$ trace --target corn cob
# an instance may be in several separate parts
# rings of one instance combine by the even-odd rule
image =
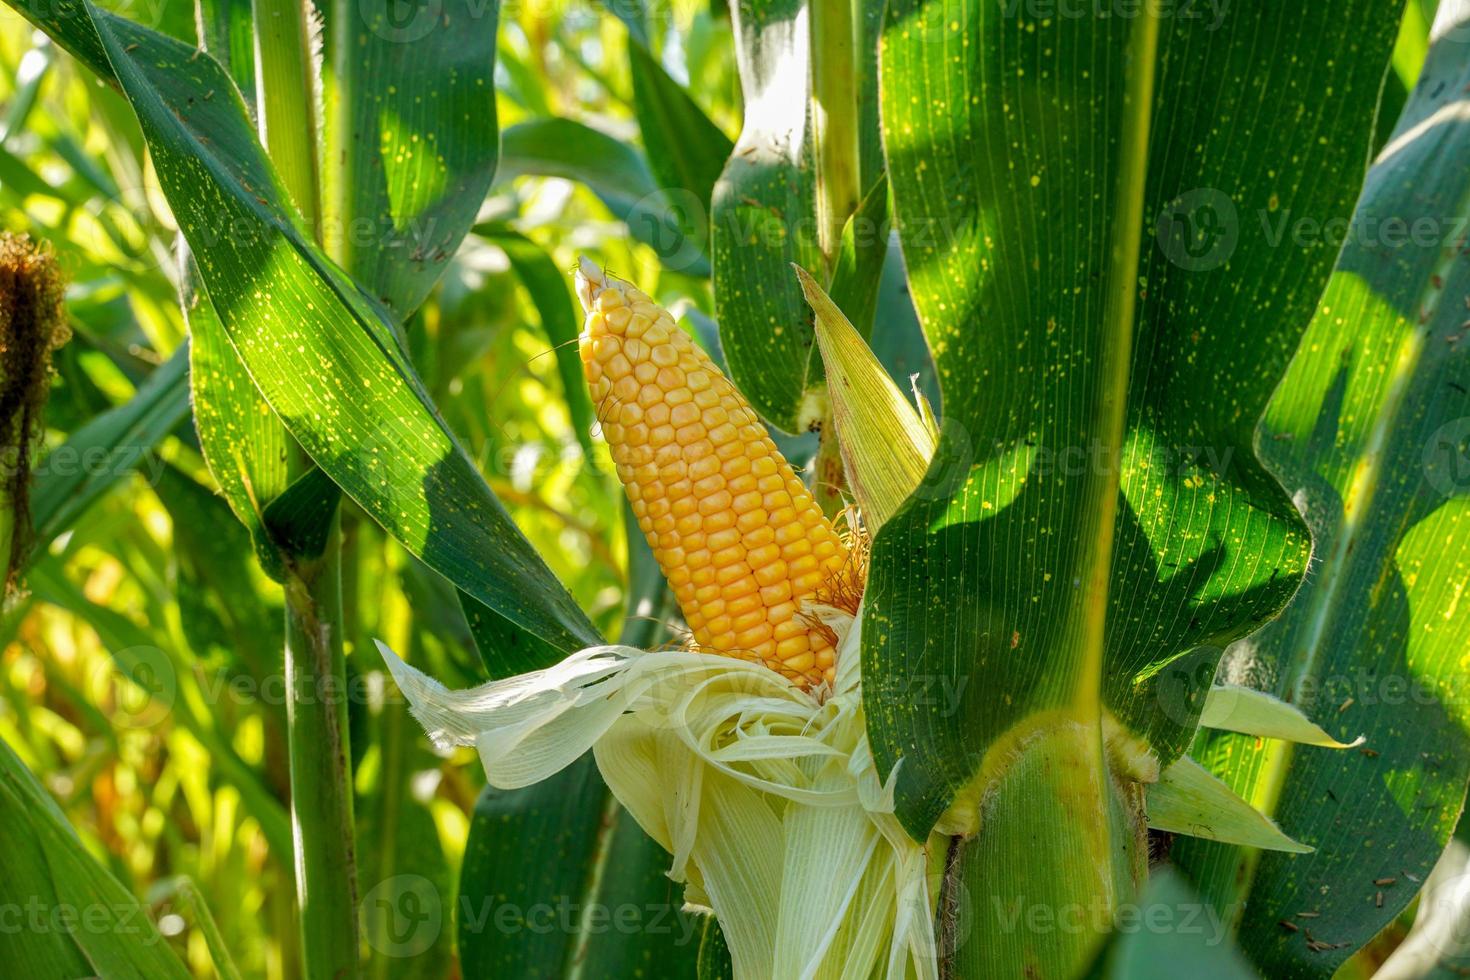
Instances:
[[[830,635],[803,615],[802,606],[842,574],[849,551],[804,484],[782,457],[746,399],[658,305],[631,285],[611,279],[584,257],[577,274],[577,290],[587,315],[579,346],[592,398],[636,518],[673,590],[698,649],[759,662],[808,688],[832,681],[836,653]]]

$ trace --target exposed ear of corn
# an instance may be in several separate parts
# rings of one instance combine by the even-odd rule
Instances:
[[[836,649],[830,633],[804,615],[802,605],[832,586],[848,562],[848,550],[805,486],[779,452],[746,399],[661,307],[632,285],[610,278],[584,258],[576,275],[578,293],[587,315],[579,346],[591,393],[621,481],[638,521],[668,579],[699,649],[763,663],[795,682],[809,687],[833,681]]]

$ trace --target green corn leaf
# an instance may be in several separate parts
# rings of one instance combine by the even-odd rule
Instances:
[[[1300,347],[1260,426],[1259,446],[1270,468],[1298,500],[1313,530],[1315,556],[1306,584],[1277,622],[1227,653],[1219,670],[1223,682],[1252,684],[1296,706],[1336,738],[1366,737],[1363,749],[1343,753],[1210,731],[1190,753],[1316,853],[1295,859],[1185,841],[1174,854],[1216,908],[1230,911],[1243,947],[1263,972],[1274,977],[1324,977],[1402,912],[1430,870],[1459,818],[1470,776],[1470,716],[1466,709],[1464,655],[1470,640],[1470,607],[1461,595],[1470,567],[1467,447],[1470,443],[1470,343],[1465,342],[1470,270],[1463,253],[1464,230],[1470,219],[1470,126],[1463,109],[1470,72],[1470,3],[1444,3],[1419,85],[1367,179],[1345,245]],[[1312,933],[1326,950],[1274,925],[1298,911],[1316,912]]]
[[[1153,874],[1136,904],[1130,905],[1114,927],[1114,934],[1103,954],[1088,975],[1091,980],[1174,980],[1185,967],[1193,980],[1257,980],[1257,975],[1243,955],[1230,943],[1227,924],[1202,902],[1181,874],[1165,868]]]
[[[733,149],[728,138],[686,91],[668,74],[652,48],[648,12],[640,0],[629,2],[604,2],[604,6],[628,28],[629,71],[632,79],[634,112],[639,124],[650,169],[664,191],[675,238],[654,245],[666,267],[696,275],[706,274],[710,235],[711,200],[725,160]]]
[[[341,499],[341,491],[323,469],[312,467],[296,479],[264,509],[262,520],[267,532],[284,558],[306,562],[320,559],[326,551],[333,531],[334,517]]]
[[[698,980],[734,980],[734,973],[728,946],[725,940],[717,919],[711,916],[706,919],[700,947],[697,974]]]
[[[190,383],[195,425],[202,454],[236,517],[248,528],[257,559],[270,576],[280,582],[286,576],[282,557],[263,524],[263,512],[288,485],[288,458],[293,447],[283,425],[262,398],[232,346],[228,334],[211,304],[198,265],[183,235],[179,235],[180,303],[191,337]],[[256,120],[257,77],[253,4],[248,0],[198,0],[198,44],[215,58],[230,75],[245,102],[249,119]]]
[[[1208,694],[1199,722],[1201,727],[1222,730],[1260,737],[1278,738],[1301,744],[1338,748],[1353,748],[1363,740],[1350,743],[1340,742],[1314,723],[1296,707],[1262,691],[1234,685],[1215,685]]]
[[[0,963],[38,977],[80,976],[174,978],[185,980],[191,975],[161,936],[139,901],[88,853],[64,815],[7,743],[0,739],[0,840],[7,856],[7,872],[0,884],[0,900],[21,914],[40,916],[39,925],[0,930]]]
[[[280,556],[263,523],[264,510],[287,488],[290,441],[283,425],[257,390],[208,297],[196,263],[186,247],[182,271],[181,305],[190,333],[190,382],[195,426],[203,456],[236,517],[248,528],[258,559],[270,575],[280,581],[284,574]]]
[[[1100,746],[1071,755],[1074,780],[1096,792],[1070,804],[1110,828],[1102,837],[1035,833],[1044,772],[1016,782],[1005,775],[1041,750],[1000,751],[1052,714],[1099,733],[1103,707],[1168,765],[1183,752],[1196,727],[1195,700],[1164,697],[1165,668],[1201,645],[1221,646],[1254,630],[1288,602],[1308,564],[1309,535],[1291,500],[1257,458],[1252,435],[1331,267],[1330,251],[1285,249],[1261,219],[1284,213],[1326,220],[1348,216],[1373,135],[1374,111],[1397,25],[1396,11],[1366,0],[1306,14],[1267,4],[1167,18],[1145,3],[1132,18],[1033,17],[1030,8],[928,0],[889,3],[881,51],[884,140],[896,227],[943,394],[943,432],[927,481],[875,538],[865,607],[863,681],[870,737],[881,772],[898,762],[897,815],[921,839],[956,798],[987,801],[980,834],[960,859],[966,889],[1000,901],[1039,894],[1059,902],[1123,901],[1141,827],[1135,801],[1112,802]],[[1019,973],[1038,937],[1014,937],[989,913],[956,957],[960,976]],[[1045,955],[1060,976],[1090,961],[1102,933],[1054,942]],[[1067,871],[1075,862],[1101,869],[1087,878]]]
[[[1204,643],[1222,643],[1255,629],[1287,600],[1306,566],[1308,540],[1295,508],[1255,457],[1251,434],[1331,262],[1324,250],[1284,254],[1257,214],[1347,215],[1371,135],[1373,109],[1396,24],[1391,12],[1374,3],[1303,18],[1269,6],[1235,11],[1218,25],[1198,18],[1034,21],[993,8],[914,0],[889,6],[884,42],[885,136],[897,228],[944,392],[944,432],[927,485],[875,540],[865,631],[865,688],[875,752],[884,768],[903,756],[898,808],[913,831],[926,828],[974,774],[985,747],[1029,712],[1060,703],[1096,700],[1085,687],[1102,682],[1107,707],[1169,761],[1183,749],[1196,719],[1167,711],[1151,683],[1163,665]],[[963,693],[956,713],[910,689],[915,676]],[[1214,84],[1221,77],[1263,78],[1260,90]],[[1256,118],[1301,118],[1295,126],[1257,126]],[[1216,110],[1197,111],[1206,89]]]
[[[610,798],[590,754],[544,783],[517,791],[486,790],[475,810],[460,885],[459,947],[466,976],[562,976],[576,964],[594,964],[600,976],[656,975],[694,980],[700,947],[701,922],[683,909],[682,890],[664,875],[669,857]]]
[[[1312,848],[1291,839],[1267,817],[1251,807],[1225,784],[1189,757],[1185,756],[1176,760],[1161,773],[1158,782],[1147,787],[1148,826],[1152,829],[1235,844],[1298,854],[1311,852]]]
[[[708,255],[711,231],[711,203],[724,163],[732,151],[731,141],[678,83],[674,81],[643,44],[629,43],[629,60],[633,84],[634,106],[650,168],[664,191],[672,214],[683,236],[674,255],[684,251],[685,242],[699,255]],[[671,257],[660,255],[667,265]]]
[[[323,66],[323,235],[325,249],[360,285],[402,319],[423,301],[473,223],[495,173],[499,140],[493,79],[499,5],[495,0],[447,0],[415,8],[411,17],[399,18],[389,6],[341,0],[329,4]]]
[[[230,74],[253,116],[256,93],[256,74],[252,4],[251,0],[196,0],[197,39],[200,46],[211,54]]]
[[[580,649],[597,637],[586,617],[513,524],[440,418],[396,341],[384,309],[363,294],[309,242],[258,144],[233,85],[213,59],[90,6],[58,5],[38,21],[71,49],[86,54],[104,40],[110,61],[98,63],[105,77],[115,77],[138,113],[165,191],[182,229],[191,242],[213,306],[256,385],[287,428],[339,486],[414,554],[499,613],[561,650]]]
[[[875,324],[874,320],[883,286],[883,269],[887,263],[890,235],[887,180],[884,175],[868,190],[858,208],[847,220],[834,262],[830,290],[832,299],[848,316],[856,332],[865,339],[870,337],[879,325],[885,333],[893,328],[892,324]]]

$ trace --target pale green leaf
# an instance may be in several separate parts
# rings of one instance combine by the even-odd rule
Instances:
[[[1354,747],[1362,742],[1361,737],[1353,742],[1345,743],[1335,739],[1297,708],[1265,692],[1236,685],[1216,685],[1209,691],[1200,719],[1200,726],[1249,735],[1281,739],[1302,744],[1342,749]]]
[[[1163,770],[1158,782],[1147,787],[1147,811],[1149,828],[1178,834],[1290,853],[1310,853],[1313,849],[1291,839],[1267,817],[1253,808],[1225,784],[1189,757],[1183,756]]]
[[[847,480],[861,508],[867,529],[874,534],[921,483],[935,449],[935,438],[914,405],[909,402],[853,326],[807,271],[798,266],[795,270],[806,298],[815,313],[816,334],[826,372],[828,393]]]

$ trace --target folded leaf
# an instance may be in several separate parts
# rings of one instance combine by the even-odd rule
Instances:
[[[1149,786],[1147,793],[1148,826],[1153,829],[1251,847],[1295,853],[1309,853],[1314,849],[1289,838],[1270,819],[1254,809],[1226,785],[1197,763],[1185,755],[1164,770],[1158,783]]]
[[[1338,741],[1313,722],[1296,707],[1269,694],[1250,688],[1232,685],[1216,685],[1208,694],[1200,720],[1200,726],[1251,735],[1282,739],[1303,744],[1337,748],[1352,748],[1365,741],[1361,736],[1350,743]]]
[[[853,325],[806,270],[794,266],[807,300],[815,314],[816,334],[825,368],[837,437],[848,481],[857,499],[870,532],[875,533],[921,483],[935,450],[936,439],[920,414],[899,389]]]

